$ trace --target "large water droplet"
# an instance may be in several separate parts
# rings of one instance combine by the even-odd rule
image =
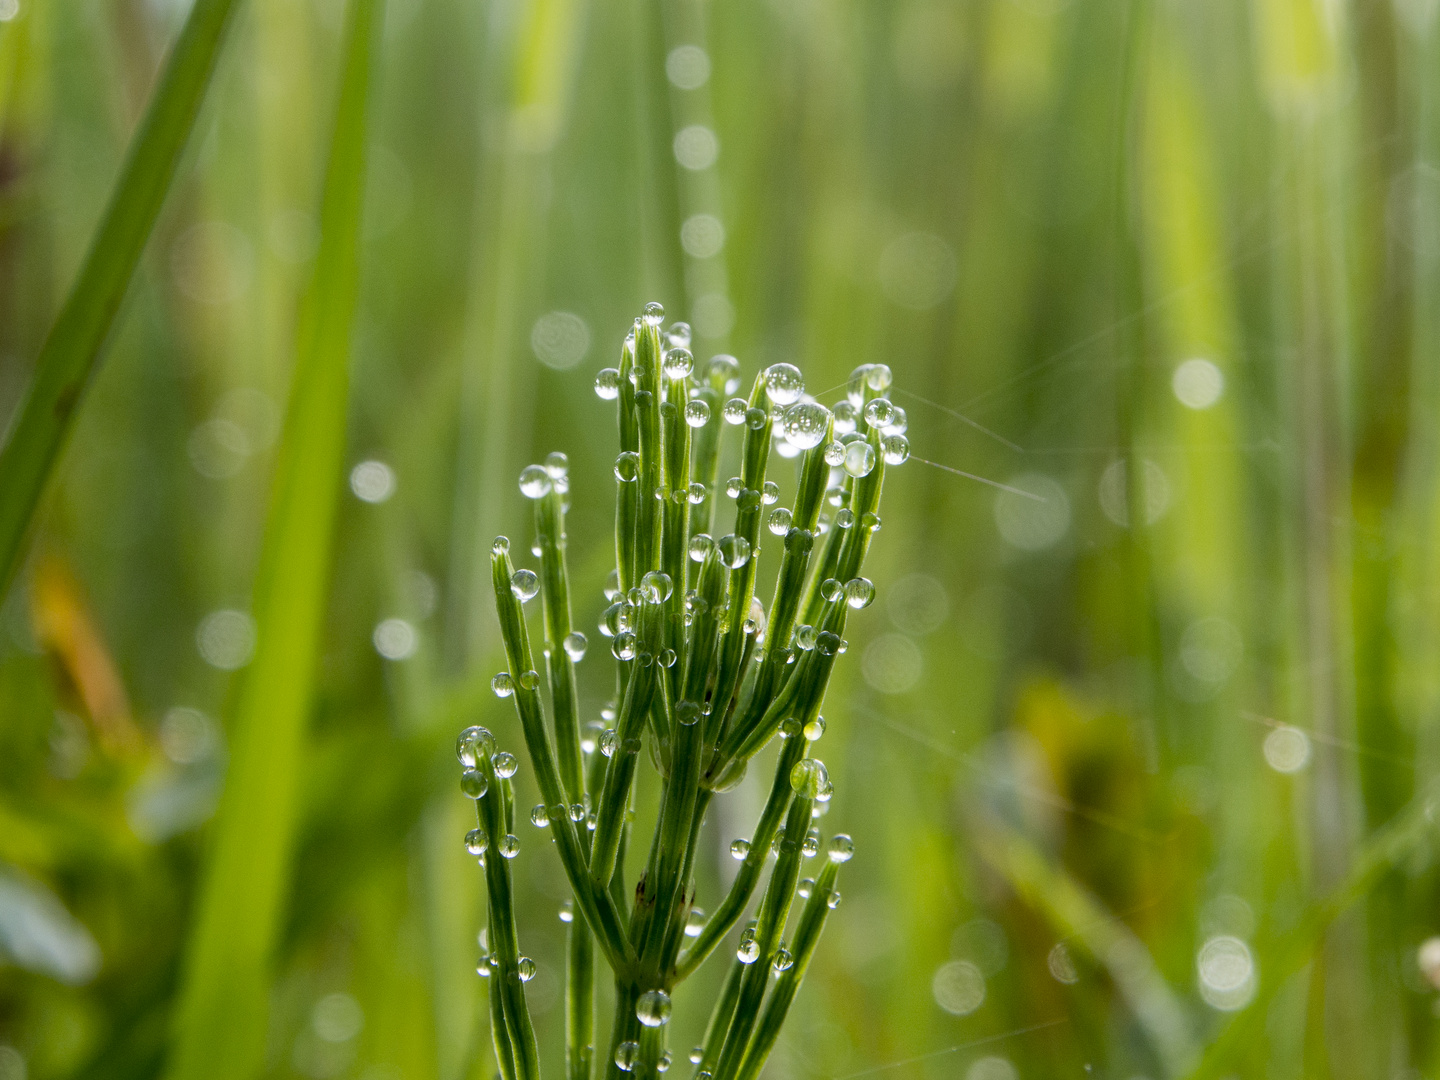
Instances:
[[[653,604],[664,604],[670,597],[673,590],[673,584],[669,575],[659,571],[650,571],[642,578],[641,587],[647,601]]]
[[[857,440],[846,445],[843,465],[845,472],[854,477],[858,478],[866,476],[873,470],[876,460],[875,450],[867,441]]]
[[[776,405],[787,406],[797,402],[804,392],[803,376],[796,366],[786,363],[776,363],[766,369],[766,394]]]
[[[739,569],[747,564],[751,556],[750,544],[746,538],[737,534],[729,534],[719,539],[719,551],[722,562],[731,569]]]
[[[594,382],[595,393],[603,400],[613,400],[618,397],[620,386],[620,372],[616,368],[608,367],[602,369],[597,375]]]
[[[789,407],[784,414],[783,428],[786,440],[793,446],[801,450],[808,450],[820,444],[826,434],[831,412],[817,402],[799,402]]]
[[[614,1058],[616,1066],[623,1071],[632,1072],[638,1061],[640,1050],[638,1042],[630,1039],[617,1045]]]
[[[579,662],[585,655],[588,643],[585,635],[577,630],[566,636],[563,641],[563,649],[572,662]]]
[[[700,935],[704,927],[706,919],[704,910],[698,907],[693,907],[688,916],[684,931],[685,936],[693,938]]]
[[[520,850],[520,843],[517,836],[508,833],[497,845],[497,849],[502,856],[507,859],[514,859]]]
[[[707,533],[698,533],[691,537],[688,547],[689,557],[696,562],[703,562],[715,544],[714,539]]]
[[[868,606],[873,601],[875,594],[875,588],[871,580],[861,577],[857,577],[846,583],[844,590],[847,604],[853,609],[862,609]]]
[[[881,363],[868,365],[865,375],[865,383],[871,390],[882,393],[890,388],[893,380],[892,372],[888,365]]]
[[[785,948],[781,947],[776,952],[772,961],[773,970],[778,973],[788,970],[793,964],[793,955]]]
[[[524,956],[520,956],[517,962],[517,973],[521,982],[528,982],[534,978],[537,970],[535,962],[531,958]]]
[[[461,782],[462,792],[471,799],[478,799],[484,796],[488,790],[488,779],[485,773],[477,769],[472,768],[462,771]]]
[[[669,327],[666,335],[668,343],[674,348],[689,348],[692,340],[692,329],[688,323],[681,321],[676,321]]]
[[[618,736],[614,728],[607,728],[601,734],[599,740],[599,748],[603,756],[608,758],[613,756],[617,744]]]
[[[683,379],[689,376],[693,369],[693,357],[688,348],[679,347],[669,349],[664,355],[663,368],[667,377],[671,379]]]
[[[638,454],[632,451],[626,451],[617,456],[614,467],[614,474],[617,480],[624,482],[633,482],[639,477],[640,459]]]
[[[747,856],[750,849],[750,845],[749,841],[742,839],[736,839],[730,846],[731,857],[738,861],[743,861]]]
[[[546,828],[549,824],[549,818],[546,807],[544,803],[538,803],[533,807],[530,815],[530,819],[533,825],[540,828]]]
[[[710,385],[720,393],[733,394],[739,387],[740,365],[734,357],[726,354],[719,354],[712,358],[708,367],[707,377]]]
[[[519,480],[520,491],[526,497],[532,499],[538,499],[543,497],[551,491],[553,484],[550,474],[541,465],[529,465],[522,470]]]
[[[755,932],[753,928],[747,928],[742,934],[737,947],[737,959],[744,964],[752,964],[759,958],[759,946],[755,938]]]
[[[629,661],[635,658],[637,651],[637,641],[633,632],[625,631],[616,635],[612,644],[612,655],[617,659],[623,661]]]
[[[651,326],[658,326],[662,324],[664,320],[664,312],[663,305],[658,302],[651,301],[645,305],[643,311],[643,318],[645,323]]]
[[[905,436],[901,434],[889,434],[881,442],[882,453],[885,461],[888,465],[899,465],[907,461],[910,455],[910,446]]]
[[[863,411],[863,415],[866,422],[870,427],[884,429],[894,418],[894,405],[886,398],[877,398],[868,402]]]
[[[671,1015],[672,1005],[669,995],[661,990],[650,990],[639,996],[636,1006],[636,1016],[644,1026],[653,1028],[662,1026],[668,1023]]]
[[[518,769],[518,762],[514,755],[508,752],[502,751],[491,756],[496,775],[501,778],[511,778]]]
[[[489,756],[495,750],[495,739],[489,730],[480,726],[470,726],[463,730],[457,738],[456,745],[457,760],[468,769],[476,767],[481,756]]]
[[[704,427],[710,420],[710,410],[705,401],[697,398],[686,403],[684,411],[685,422],[692,428]]]
[[[792,790],[801,797],[815,799],[823,786],[828,780],[828,775],[824,765],[819,760],[806,758],[797,763],[791,771],[790,777]]]
[[[780,496],[780,490],[778,484],[768,480],[763,483],[761,491],[761,497],[762,505],[772,505],[778,501]]]
[[[769,515],[767,524],[770,531],[777,536],[784,536],[792,526],[792,514],[789,509],[782,507],[776,507]]]
[[[857,411],[865,405],[866,378],[872,365],[864,364],[853,369],[848,379],[846,392],[848,401]]]
[[[539,578],[533,571],[526,569],[521,569],[514,572],[510,581],[511,591],[522,603],[527,602],[535,597],[539,590]]]
[[[513,679],[508,672],[499,672],[491,679],[491,688],[496,697],[504,699],[513,695],[515,687]]]
[[[468,853],[477,857],[483,855],[487,849],[489,843],[488,836],[483,828],[476,827],[469,830],[465,836],[465,848]]]
[[[855,406],[847,400],[836,404],[831,412],[834,418],[834,430],[837,435],[850,433],[856,431],[858,413]]]
[[[854,844],[852,839],[849,835],[841,833],[834,836],[828,846],[828,856],[831,861],[839,863],[848,862],[854,855]]]
[[[722,410],[722,416],[726,423],[735,426],[744,423],[748,409],[748,403],[742,398],[736,397],[728,400]]]

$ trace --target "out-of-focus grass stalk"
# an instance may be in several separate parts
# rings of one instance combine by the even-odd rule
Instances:
[[[5,488],[0,493],[0,594],[7,589],[19,560],[25,534],[99,360],[135,268],[162,205],[206,91],[235,0],[196,0],[170,55],[80,271],[36,361],[35,372],[0,455],[0,473]]]
[[[270,966],[286,895],[303,744],[330,574],[331,542],[345,450],[351,332],[359,280],[358,251],[367,157],[371,72],[381,11],[380,0],[351,0],[342,57],[339,91],[322,201],[320,248],[299,321],[295,366],[254,599],[257,633],[256,657],[241,676],[231,728],[231,757],[225,790],[214,828],[186,959],[168,1074],[175,1080],[197,1077],[248,1078],[260,1072],[265,1053]]]
[[[979,853],[1022,897],[1050,922],[1062,939],[1077,942],[1097,962],[1106,966],[1120,993],[1149,1040],[1168,1076],[1177,1076],[1194,1067],[1199,1058],[1199,1048],[1184,1008],[1161,974],[1145,945],[1122,921],[1110,913],[1061,867],[1054,864],[1023,836],[998,829],[975,834]]]
[[[510,485],[515,416],[527,404],[535,365],[514,360],[518,331],[544,247],[545,208],[539,198],[554,145],[563,130],[586,8],[584,0],[546,0],[529,6],[512,42],[501,42],[488,51],[507,67],[502,102],[487,103],[481,114],[486,126],[476,197],[473,285],[466,316],[459,408],[459,433],[446,605],[447,668],[458,673],[493,644],[488,613],[490,601],[489,538],[498,531],[496,519]]]
[[[1282,496],[1289,595],[1294,598],[1281,629],[1289,651],[1288,715],[1308,718],[1316,736],[1312,787],[1310,874],[1312,894],[1323,895],[1344,878],[1355,821],[1356,793],[1336,741],[1355,737],[1347,658],[1352,639],[1346,611],[1350,601],[1348,536],[1336,523],[1349,509],[1348,300],[1338,262],[1344,220],[1338,156],[1343,148],[1341,45],[1332,13],[1311,0],[1268,0],[1254,9],[1259,22],[1260,63],[1275,119],[1276,220],[1281,226],[1272,279],[1280,360],[1275,370],[1282,423]],[[1336,1052],[1357,1060],[1367,1056],[1367,1026],[1361,1023],[1361,968],[1352,934],[1341,934],[1316,958],[1305,1038],[1307,1065],[1318,1070]]]

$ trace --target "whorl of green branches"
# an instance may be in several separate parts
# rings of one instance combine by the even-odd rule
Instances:
[[[904,412],[889,402],[890,368],[869,364],[854,372],[844,399],[830,409],[806,397],[800,370],[778,363],[759,373],[747,398],[738,397],[739,365],[719,355],[697,374],[684,323],[662,332],[663,311],[651,303],[623,344],[619,365],[598,374],[596,394],[616,404],[621,451],[616,461],[615,565],[600,626],[616,660],[616,695],[596,739],[582,734],[574,673],[588,643],[572,626],[564,523],[569,494],[568,460],[559,452],[521,472],[520,492],[533,501],[539,572],[513,567],[508,539],[497,537],[492,550],[493,585],[508,667],[492,681],[496,695],[512,698],[542,800],[530,814],[533,824],[549,827],[575,899],[569,923],[565,996],[568,1080],[589,1080],[594,1068],[594,953],[597,946],[614,974],[616,1011],[601,1066],[608,1077],[657,1075],[671,1066],[666,1037],[673,991],[739,923],[760,885],[768,855],[776,855],[755,919],[743,932],[703,1044],[690,1053],[698,1080],[754,1080],[773,1046],[838,894],[835,878],[854,847],[844,834],[833,836],[816,879],[802,878],[803,864],[822,850],[814,821],[834,790],[822,763],[808,754],[826,728],[820,710],[851,611],[869,606],[875,587],[859,573],[875,532],[885,468],[907,458]],[[488,949],[477,969],[490,978],[492,1034],[497,1064],[504,1080],[534,1080],[539,1058],[523,988],[535,965],[518,950],[509,861],[518,851],[511,780],[518,764],[485,728],[470,727],[457,741],[464,793],[476,800],[478,823],[465,842],[484,868],[488,894]],[[694,869],[701,826],[711,798],[736,786],[751,760],[777,735],[781,740],[769,795],[749,841],[737,841],[732,851],[742,863],[730,889],[708,921],[695,905]],[[633,794],[642,746],[660,775],[663,797],[644,872],[631,890],[623,882]],[[755,594],[763,524],[782,543],[769,612]],[[780,485],[766,479],[773,445],[799,465],[794,507],[778,507]],[[541,596],[544,666],[552,705],[548,716],[523,605]],[[741,473],[717,488],[723,427],[740,438]],[[735,503],[732,531],[714,540],[719,489]],[[790,938],[785,933],[796,892],[807,901]]]

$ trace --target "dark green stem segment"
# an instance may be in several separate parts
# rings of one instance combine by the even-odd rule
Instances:
[[[822,869],[800,918],[792,944],[792,966],[780,974],[760,1016],[744,1058],[736,1073],[735,1080],[755,1080],[772,1050],[816,948],[833,900],[839,901],[835,886],[840,863],[829,860]]]
[[[745,1054],[760,1008],[772,966],[776,959],[798,881],[804,840],[810,825],[814,799],[797,795],[791,804],[780,841],[780,851],[762,902],[755,930],[756,957],[742,976],[736,1008],[715,1072],[722,1080],[735,1074]]]

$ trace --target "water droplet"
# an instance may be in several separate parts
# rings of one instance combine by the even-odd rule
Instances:
[[[826,728],[826,724],[823,716],[817,716],[805,724],[803,731],[804,736],[806,740],[812,742],[817,741],[824,735]]]
[[[801,450],[807,450],[819,445],[826,434],[831,416],[830,411],[817,402],[799,402],[788,408],[784,414],[783,427],[785,439],[793,446]]]
[[[750,844],[747,840],[741,839],[737,839],[730,845],[730,855],[737,861],[743,861],[747,856],[750,850]]]
[[[827,907],[833,910],[838,907],[841,901],[841,893],[837,890],[832,890],[826,901]]]
[[[567,900],[562,903],[558,915],[560,922],[568,924],[573,923],[574,919],[573,901]]]
[[[892,372],[888,365],[881,363],[867,365],[865,376],[866,385],[873,391],[882,392],[888,390],[892,383],[893,377]]]
[[[696,562],[703,562],[714,545],[714,539],[707,533],[698,533],[691,537],[688,547],[689,557]]]
[[[539,590],[539,578],[534,572],[527,569],[522,569],[514,572],[510,580],[511,591],[522,603],[527,602],[535,597]]]
[[[873,428],[884,428],[894,419],[894,406],[888,399],[882,398],[873,399],[864,407],[863,416],[867,424]]]
[[[776,507],[769,515],[767,524],[770,531],[777,536],[784,536],[792,526],[792,514],[789,509],[782,507]]]
[[[885,461],[888,465],[901,465],[908,460],[910,453],[909,443],[905,436],[899,433],[887,435],[882,441],[882,454]]]
[[[672,1006],[670,996],[661,990],[650,990],[639,996],[636,1006],[636,1016],[644,1026],[653,1028],[662,1026],[669,1022]]]
[[[533,979],[536,973],[536,964],[531,958],[524,956],[520,956],[517,962],[517,973],[521,982],[527,982]]]
[[[849,835],[841,833],[834,836],[828,846],[828,856],[831,861],[839,863],[848,862],[854,855],[854,844],[852,839]]]
[[[685,422],[692,428],[704,427],[710,420],[710,410],[708,404],[704,401],[697,398],[686,403],[684,411]]]
[[[617,659],[623,661],[629,661],[635,658],[637,650],[637,640],[633,632],[625,631],[616,635],[612,643],[612,655]]]
[[[612,567],[607,576],[606,583],[603,590],[605,598],[612,601],[616,599],[619,594],[620,588],[620,582],[618,569]]]
[[[693,356],[686,347],[670,348],[665,354],[663,360],[663,368],[666,376],[671,379],[683,379],[689,376],[693,369]]]
[[[491,959],[486,956],[481,956],[477,962],[476,969],[478,975],[484,978],[490,977],[491,973]]]
[[[742,478],[738,476],[732,476],[726,481],[725,492],[728,498],[735,499],[745,490]]]
[[[471,799],[478,799],[484,796],[488,789],[488,779],[485,773],[475,768],[470,768],[462,771],[461,782],[462,792]]]
[[[601,735],[598,742],[598,745],[602,755],[608,758],[613,756],[616,746],[618,738],[616,731],[612,728],[607,728]]]
[[[806,758],[797,763],[791,771],[790,778],[792,790],[801,797],[813,799],[817,797],[822,787],[828,780],[828,774],[823,763],[816,759]]]
[[[647,602],[654,604],[664,604],[670,597],[673,590],[673,584],[671,578],[665,573],[658,571],[650,571],[642,579],[641,588]]]
[[[735,534],[728,534],[720,539],[718,546],[721,560],[730,569],[739,569],[747,564],[751,556],[751,550],[749,542],[745,537]]]
[[[799,897],[806,899],[810,897],[814,889],[815,881],[810,878],[804,878],[799,881],[797,888],[797,893]]]
[[[476,827],[471,829],[466,833],[464,841],[466,850],[470,855],[477,857],[484,854],[489,844],[488,836],[483,828]]]
[[[515,858],[519,851],[520,845],[519,838],[512,834],[508,834],[497,844],[497,849],[502,856],[507,859],[511,859]]]
[[[786,971],[793,966],[793,956],[786,948],[782,947],[776,951],[772,961],[772,968],[777,973]]]
[[[658,326],[662,324],[664,319],[664,312],[663,305],[658,302],[651,301],[645,305],[643,311],[643,321],[650,326]]]
[[[693,1047],[689,1054],[689,1059],[691,1063],[698,1064],[703,1060],[704,1052],[703,1046],[698,1045]]]
[[[613,400],[618,397],[620,384],[620,373],[617,368],[607,367],[602,369],[597,375],[594,382],[595,393],[603,400]]]
[[[705,924],[705,911],[698,907],[693,907],[689,913],[684,931],[685,936],[693,938],[699,936]],[[691,1059],[698,1061],[698,1057]]]
[[[859,610],[869,606],[875,595],[875,587],[871,581],[863,577],[856,577],[845,584],[844,591],[847,604],[853,609]]]
[[[867,442],[862,440],[857,440],[846,445],[843,466],[845,472],[854,477],[858,478],[866,476],[873,470],[876,459],[875,449]]]
[[[520,491],[526,497],[532,499],[539,499],[550,493],[553,485],[551,475],[541,465],[529,465],[522,470],[519,480]]]
[[[842,584],[838,579],[832,578],[826,578],[821,585],[821,595],[824,600],[828,602],[833,602],[839,600],[844,592],[844,588]]]
[[[677,661],[677,653],[672,649],[666,648],[659,654],[658,659],[661,666],[668,669],[674,666]]]
[[[585,655],[588,643],[586,636],[577,630],[565,636],[562,643],[565,652],[572,662],[579,662]]]
[[[798,401],[804,391],[803,376],[796,366],[786,363],[776,363],[766,369],[766,394],[776,405],[787,406]]]
[[[623,1071],[628,1072],[633,1071],[639,1057],[640,1048],[638,1042],[631,1040],[627,1040],[617,1045],[614,1058],[616,1066]]]
[[[633,482],[639,477],[640,459],[638,454],[632,451],[626,451],[617,456],[614,467],[614,474],[620,482]]]
[[[742,398],[736,397],[728,400],[722,409],[722,416],[726,423],[735,426],[744,423],[748,409],[748,403]]]
[[[668,1071],[673,1061],[672,1054],[668,1049],[664,1049],[656,1063],[656,1069],[658,1073],[664,1073]]]
[[[762,408],[754,407],[747,409],[745,416],[745,425],[752,430],[760,430],[766,423],[768,419],[768,413]]]
[[[508,752],[502,751],[492,755],[493,766],[497,776],[501,778],[509,778],[514,776],[518,767],[518,762],[514,755]]]
[[[808,652],[814,648],[817,634],[815,627],[809,624],[803,624],[795,631],[795,644],[798,649]]]
[[[492,554],[499,556],[508,553],[510,546],[508,538],[502,535],[496,537],[492,543]]]
[[[780,496],[780,490],[778,484],[772,481],[766,480],[762,486],[762,505],[772,505],[778,501]]]
[[[701,715],[701,708],[698,702],[687,700],[682,700],[676,705],[675,710],[676,719],[679,724],[687,727],[697,722]]]
[[[518,687],[525,690],[530,691],[538,689],[539,683],[539,679],[538,672],[531,670],[522,673],[516,681]]]
[[[467,768],[473,768],[477,766],[480,757],[492,754],[495,748],[494,736],[485,727],[471,726],[463,730],[457,738],[456,751],[458,761]]]
[[[544,803],[538,803],[532,809],[530,816],[532,824],[539,828],[546,828],[549,824],[549,817]]]
[[[848,402],[857,410],[862,409],[865,403],[866,377],[872,364],[863,364],[852,370],[847,382],[846,392]]]
[[[689,348],[692,340],[692,331],[690,325],[682,321],[673,322],[667,332],[667,341],[673,348]]]
[[[759,947],[755,937],[755,932],[753,928],[747,928],[742,934],[737,947],[737,959],[744,964],[752,964],[759,958]]]
[[[711,386],[721,393],[732,394],[739,388],[740,365],[734,357],[726,354],[719,354],[712,358],[707,369],[707,377]]]
[[[855,431],[857,426],[857,408],[847,400],[837,403],[831,412],[834,418],[834,430],[837,435],[847,434]],[[829,462],[834,465],[839,462]]]
[[[508,672],[499,672],[491,679],[491,688],[496,697],[504,699],[511,696],[514,691],[514,682]]]

